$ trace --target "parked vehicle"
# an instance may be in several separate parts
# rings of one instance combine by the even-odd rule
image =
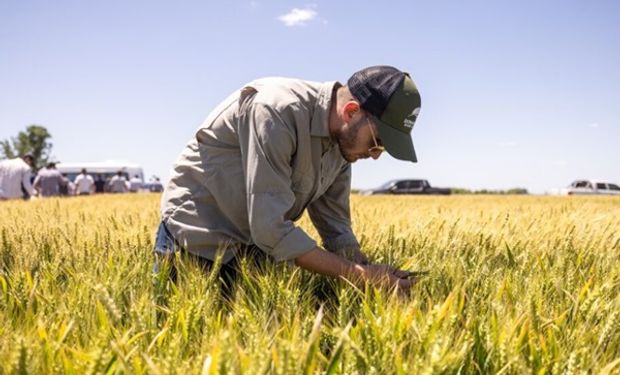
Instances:
[[[146,191],[152,192],[159,193],[163,192],[164,188],[164,187],[159,177],[155,176],[153,176],[150,180],[149,182],[145,182],[143,185],[143,189]]]
[[[432,194],[447,195],[451,194],[451,190],[448,188],[442,188],[432,187],[428,181],[424,179],[401,179],[397,180],[392,180],[375,189],[366,190],[361,192],[362,195],[389,194],[416,194],[421,195],[425,194],[427,195]]]
[[[574,181],[571,185],[566,188],[560,190],[560,195],[620,195],[620,185],[603,181],[593,180],[585,180],[583,179]]]

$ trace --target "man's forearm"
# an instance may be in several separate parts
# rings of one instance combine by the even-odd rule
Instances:
[[[369,282],[378,287],[389,289],[396,288],[400,290],[407,290],[415,283],[416,279],[410,277],[410,272],[399,270],[391,266],[384,264],[374,264],[362,265],[348,260],[334,253],[328,252],[317,247],[302,255],[296,258],[295,264],[309,271],[333,277],[343,277],[358,285],[362,283]]]
[[[295,259],[295,264],[300,267],[309,271],[337,278],[338,277],[344,277],[351,280],[363,278],[364,270],[363,266],[359,265],[331,252],[327,252],[317,247]]]

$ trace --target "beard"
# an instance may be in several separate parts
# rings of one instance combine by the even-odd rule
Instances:
[[[356,147],[358,136],[360,128],[365,124],[366,119],[365,118],[360,118],[357,122],[350,124],[350,126],[345,129],[341,129],[336,135],[336,139],[340,152],[342,156],[347,162],[351,163],[356,161],[359,157],[350,152]]]

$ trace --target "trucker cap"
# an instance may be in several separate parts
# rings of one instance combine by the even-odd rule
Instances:
[[[421,100],[419,93],[415,84],[408,74],[390,66],[373,66],[361,70],[355,73],[349,78],[347,85],[351,93],[360,103],[361,107],[372,115],[378,128],[380,139],[389,154],[398,159],[418,162],[411,137],[411,132],[420,110]]]

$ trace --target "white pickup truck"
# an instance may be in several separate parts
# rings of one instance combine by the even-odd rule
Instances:
[[[566,188],[560,189],[560,194],[563,195],[616,195],[620,196],[620,185],[603,181],[591,180],[575,180],[571,185]]]

